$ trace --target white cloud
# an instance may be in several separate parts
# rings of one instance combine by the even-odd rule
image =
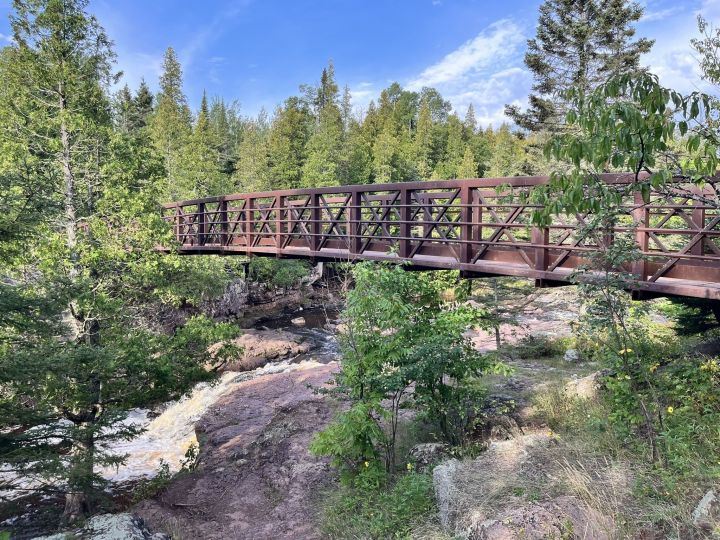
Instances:
[[[431,86],[436,88],[451,101],[455,110],[462,115],[470,104],[473,104],[479,124],[485,126],[492,124],[496,126],[507,120],[503,114],[505,103],[522,103],[530,88],[530,74],[523,68],[522,55],[526,38],[520,26],[511,20],[504,19],[494,23],[434,64],[428,67],[407,83],[406,87],[412,90],[418,90],[425,86]]]
[[[504,19],[494,23],[474,38],[466,42],[454,51],[448,54],[439,62],[426,68],[420,75],[409,82],[407,86],[412,90],[417,90],[425,86],[438,86],[450,83],[456,83],[465,78],[481,75],[485,69],[513,55],[518,47],[524,40],[521,30],[512,20]]]
[[[0,42],[13,43],[14,43],[14,40],[12,36],[1,33],[0,34]]]
[[[654,11],[646,11],[641,18],[639,23],[657,21],[663,20],[680,12],[684,11],[684,6],[675,6],[675,7]]]
[[[642,63],[658,76],[663,85],[685,93],[697,90],[708,90],[708,84],[702,80],[701,73],[698,63],[697,53],[692,49],[690,42],[692,38],[699,37],[696,18],[699,14],[711,21],[720,19],[720,0],[704,0],[696,10],[683,10],[667,19],[655,19],[646,31],[649,37],[655,39],[655,43],[651,51],[642,59]]]
[[[371,82],[361,82],[350,87],[350,92],[353,105],[356,111],[364,112],[372,100],[376,99],[379,93],[375,86],[375,84]]]

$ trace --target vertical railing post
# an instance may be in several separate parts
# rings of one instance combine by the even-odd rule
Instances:
[[[178,203],[175,208],[175,238],[178,243],[182,244],[181,235],[182,228],[183,224],[183,217],[181,209]]]
[[[284,233],[284,219],[286,200],[285,196],[276,195],[274,203],[276,207],[275,214],[275,234],[276,252],[278,256],[280,255],[282,248]]]
[[[471,189],[467,184],[463,184],[461,188],[461,204],[460,219],[462,223],[460,229],[461,251],[461,258],[460,262],[468,265],[471,261],[473,244],[471,243],[473,227],[472,226]]]
[[[534,254],[534,261],[536,274],[535,283],[536,287],[544,287],[544,272],[547,271],[549,264],[549,228],[543,227],[533,226],[531,232],[531,242],[533,246]]]
[[[227,201],[223,198],[219,204],[221,227],[221,232],[220,243],[222,248],[226,247],[229,243],[228,233],[229,229],[228,216],[228,210],[227,212],[228,205]]]
[[[251,250],[254,240],[254,199],[248,195],[245,200],[245,224],[246,246],[246,253],[249,254]]]
[[[314,192],[311,195],[311,225],[310,229],[311,233],[310,249],[313,253],[317,252],[320,242],[320,237],[322,229],[320,206],[320,197],[318,193]]]
[[[347,229],[349,240],[349,249],[351,254],[357,254],[360,252],[361,240],[360,234],[361,228],[361,195],[359,191],[352,191],[350,199],[350,206],[348,227]]]
[[[700,201],[696,200],[693,205],[698,208],[693,208],[692,215],[692,220],[696,227],[698,233],[705,228],[705,208],[703,208],[704,204]],[[705,234],[690,248],[689,253],[693,255],[697,255],[701,256],[704,255],[705,239]]]
[[[411,237],[410,214],[411,191],[404,187],[400,187],[400,222],[399,233],[400,237],[399,244],[399,256],[404,259],[409,258],[411,252],[410,235]]]
[[[476,243],[473,244],[473,251],[471,261],[475,257],[475,253],[480,250],[483,246],[480,242],[482,241],[483,231],[482,223],[483,219],[483,211],[480,190],[479,188],[472,190],[472,196],[471,200],[473,205],[471,214],[472,218],[471,220],[473,224],[472,229],[472,238]]]
[[[206,207],[205,203],[199,203],[197,206],[196,222],[197,226],[197,237],[199,246],[204,246],[206,237]]]
[[[647,230],[636,230],[635,235],[635,240],[642,254],[641,258],[633,262],[632,269],[632,273],[635,274],[640,281],[644,281],[647,277],[647,262],[645,253],[647,252],[649,245],[649,234]],[[646,204],[640,191],[636,191],[634,197],[634,207],[632,211],[634,224],[639,229],[647,229],[650,224],[650,211],[647,204]]]

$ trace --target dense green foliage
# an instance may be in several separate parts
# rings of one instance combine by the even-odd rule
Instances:
[[[122,106],[112,109],[107,90],[113,81],[111,44],[96,20],[85,12],[85,1],[16,0],[11,20],[15,42],[1,52],[0,135],[2,188],[11,204],[2,226],[13,233],[1,236],[0,335],[0,461],[12,475],[4,477],[12,488],[18,478],[42,487],[67,491],[65,517],[71,521],[92,510],[104,493],[99,467],[119,464],[124,458],[109,453],[108,444],[135,436],[139,429],[120,423],[129,409],[180,397],[197,381],[210,378],[208,345],[237,334],[230,325],[217,325],[202,317],[193,318],[170,335],[151,330],[153,322],[142,317],[163,303],[199,302],[204,297],[223,290],[225,278],[209,264],[159,254],[156,245],[172,243],[170,233],[160,216],[158,195],[164,191],[165,171],[144,128],[152,102],[143,86],[134,98],[121,91]]]
[[[400,266],[376,266],[370,263],[360,263],[353,268],[354,288],[347,294],[347,306],[343,314],[346,328],[341,338],[344,365],[336,378],[336,393],[349,400],[350,408],[339,414],[334,423],[317,435],[311,448],[316,453],[330,456],[349,481],[362,484],[383,485],[385,473],[394,474],[396,463],[396,441],[401,408],[409,407],[418,411],[420,418],[433,425],[439,438],[455,445],[464,444],[478,420],[482,394],[475,382],[477,377],[488,371],[502,369],[493,359],[474,350],[464,331],[471,326],[487,327],[491,324],[485,311],[448,297],[448,282],[443,277],[407,272]]]

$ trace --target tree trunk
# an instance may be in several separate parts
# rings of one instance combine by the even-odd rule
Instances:
[[[93,511],[92,502],[88,495],[86,482],[91,481],[94,467],[94,459],[95,445],[94,436],[91,434],[84,440],[76,442],[73,451],[77,460],[72,463],[71,477],[76,481],[70,483],[69,490],[66,494],[65,499],[65,505],[63,515],[63,521],[67,524],[72,524],[82,520]]]

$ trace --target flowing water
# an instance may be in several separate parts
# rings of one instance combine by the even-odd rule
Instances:
[[[225,372],[215,382],[198,384],[190,394],[177,401],[169,403],[157,410],[138,409],[131,411],[124,422],[142,427],[146,430],[139,436],[129,441],[114,443],[109,450],[115,454],[128,456],[125,464],[118,468],[107,468],[102,471],[103,476],[117,483],[156,475],[162,462],[167,464],[171,472],[179,470],[189,447],[197,443],[195,424],[210,407],[223,395],[234,390],[240,382],[274,373],[306,368],[315,363],[327,363],[338,358],[338,344],[335,336],[326,326],[336,316],[336,312],[327,312],[320,307],[295,311],[259,321],[253,327],[262,329],[281,330],[298,335],[311,344],[309,351],[295,357],[269,363],[257,369],[245,372]],[[302,316],[305,321],[304,326],[296,326],[290,321]]]

